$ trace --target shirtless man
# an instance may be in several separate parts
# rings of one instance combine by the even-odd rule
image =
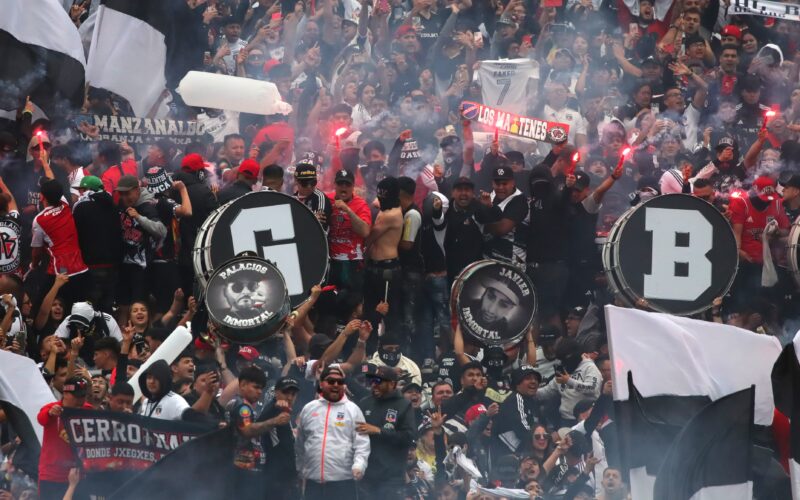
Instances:
[[[393,177],[386,177],[377,184],[377,199],[380,204],[380,210],[366,241],[367,255],[364,295],[364,310],[369,320],[375,324],[384,316],[387,330],[400,337],[401,285],[401,269],[398,253],[398,248],[402,234],[403,222],[403,214],[400,205],[398,180]],[[369,340],[374,344],[378,338],[374,334]]]

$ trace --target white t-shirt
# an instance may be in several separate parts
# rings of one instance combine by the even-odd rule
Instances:
[[[542,119],[562,123],[569,125],[568,142],[574,143],[576,134],[580,134],[586,136],[587,120],[583,118],[580,112],[566,107],[556,110],[545,104],[544,109],[544,116],[538,118]]]
[[[482,61],[477,74],[477,79],[481,86],[483,104],[519,114],[520,109],[525,105],[527,94],[528,81],[532,79],[539,79],[539,66],[537,61],[526,59],[513,59],[509,60]]]
[[[239,112],[231,111],[223,111],[216,116],[212,117],[204,113],[197,115],[197,122],[203,125],[204,130],[212,136],[215,143],[223,143],[225,135],[235,134],[239,134]]]
[[[421,226],[421,215],[416,209],[409,209],[404,215],[404,220],[402,236],[402,241],[412,242],[416,241],[419,230]]]
[[[171,391],[155,403],[151,402],[148,398],[143,398],[141,406],[139,410],[139,414],[148,417],[166,420],[180,420],[184,411],[190,407],[186,400],[183,397]]]

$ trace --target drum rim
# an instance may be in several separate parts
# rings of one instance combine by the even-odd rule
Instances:
[[[285,292],[284,295],[283,306],[276,312],[275,319],[280,318],[278,322],[279,327],[274,330],[278,331],[285,321],[291,311],[291,303],[285,283],[285,279],[279,269],[269,261],[258,256],[246,255],[239,255],[226,261],[215,269],[208,279],[209,284],[219,274],[220,270],[237,261],[249,260],[258,262],[272,268],[280,278]],[[208,306],[208,295],[206,292],[208,284],[204,287],[203,299],[209,319],[219,326],[220,335],[226,338],[226,340],[239,344],[248,345],[253,345],[262,342],[264,338],[255,342],[242,342],[238,340],[233,340],[227,336],[227,331],[238,331],[245,332],[251,330],[255,330],[265,328],[265,323],[248,329],[242,329],[238,330],[230,327],[218,319],[212,310]]]
[[[787,250],[790,273],[792,276],[796,286],[800,291],[800,216],[798,216],[792,224],[787,239]]]
[[[621,281],[625,288],[631,292],[631,297],[634,297],[633,306],[641,299],[646,301],[648,309],[656,312],[681,316],[690,316],[704,312],[712,307],[713,301],[704,307],[680,312],[670,311],[658,306],[645,298],[633,293],[633,291],[621,273],[619,273]],[[636,206],[631,208],[631,216],[637,210],[656,200],[666,197],[687,197],[707,205],[722,217],[725,221],[730,232],[730,238],[735,242],[735,237],[732,226],[727,218],[722,214],[710,203],[702,199],[689,194],[681,193],[669,193],[652,198]],[[728,283],[722,288],[721,292],[718,296],[723,297],[729,293],[732,286],[738,273],[739,261],[738,252],[735,257],[736,260],[733,273]],[[619,245],[617,245],[615,250],[616,256],[616,261],[619,262]]]
[[[221,213],[226,209],[231,202],[227,202],[213,211],[200,226],[197,233],[192,250],[192,260],[196,278],[204,288],[214,271],[213,267],[208,270],[204,271],[201,266],[206,263],[202,260],[208,246],[205,241],[210,229],[214,226]]]
[[[617,252],[618,244],[617,237],[621,228],[630,218],[638,206],[628,209],[617,219],[609,230],[601,253],[601,257],[604,268],[604,273],[607,279],[607,285],[610,291],[614,293],[615,297],[619,297],[626,306],[633,307],[635,303],[628,294],[629,287],[624,283],[620,283],[617,277],[618,273],[612,271],[620,268]]]
[[[530,278],[525,271],[509,263],[493,259],[483,259],[469,264],[455,278],[451,287],[451,305],[459,326],[465,332],[472,338],[482,343],[485,347],[515,345],[525,336],[530,329],[538,314],[538,297],[535,287]],[[531,287],[533,299],[533,310],[524,327],[520,333],[507,339],[503,339],[499,342],[490,342],[475,335],[468,329],[462,327],[461,317],[459,313],[458,302],[465,278],[469,277],[478,270],[490,265],[495,264],[503,265],[514,269],[524,276],[527,284]],[[457,285],[458,294],[452,294]]]

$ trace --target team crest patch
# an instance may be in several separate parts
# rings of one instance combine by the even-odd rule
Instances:
[[[387,410],[386,416],[385,418],[386,422],[391,423],[395,423],[397,419],[397,410],[393,409],[389,409],[391,410]]]
[[[336,420],[344,420],[345,416],[345,413],[343,412],[338,412],[336,416]]]

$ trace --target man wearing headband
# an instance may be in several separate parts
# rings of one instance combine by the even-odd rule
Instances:
[[[519,304],[519,300],[517,296],[506,282],[498,279],[487,279],[483,281],[484,291],[480,299],[479,316],[481,320],[486,326],[493,325],[501,325],[505,326],[505,322],[509,316]]]
[[[319,390],[320,397],[305,406],[298,417],[299,424],[297,430],[295,449],[301,478],[305,480],[305,500],[325,500],[331,498],[358,498],[356,482],[362,479],[366,470],[371,448],[369,437],[356,432],[357,425],[365,422],[365,417],[357,405],[346,397],[346,385],[345,374],[338,364],[325,367],[320,373]]]

